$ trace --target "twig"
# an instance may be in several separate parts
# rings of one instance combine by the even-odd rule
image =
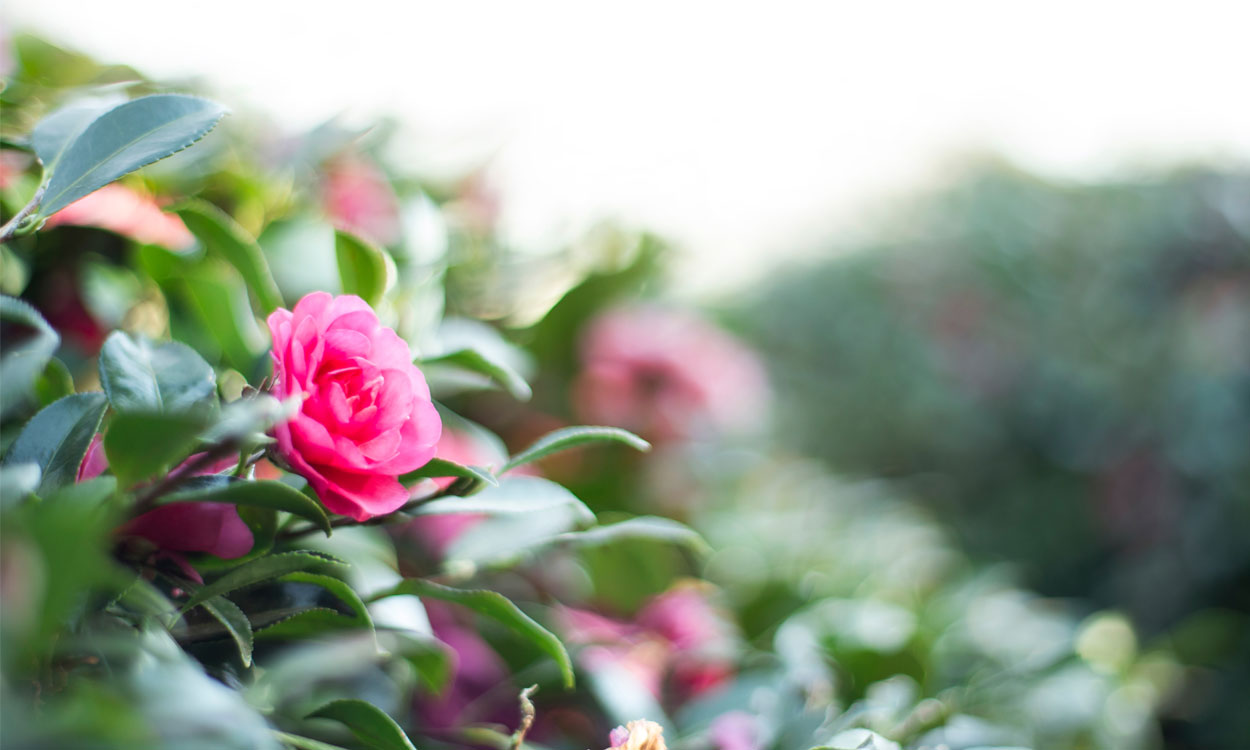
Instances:
[[[24,220],[37,209],[40,204],[46,187],[46,183],[39,187],[30,201],[11,218],[9,222],[5,223],[0,229],[0,242],[7,242],[14,236]]]
[[[538,685],[534,684],[522,690],[519,695],[519,699],[521,710],[521,724],[512,736],[509,750],[520,750],[524,742],[525,737],[535,719],[535,709],[529,697],[538,690]]]

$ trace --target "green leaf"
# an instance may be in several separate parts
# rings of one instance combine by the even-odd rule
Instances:
[[[385,251],[348,232],[335,230],[335,249],[339,273],[343,292],[359,296],[371,305],[376,305],[381,299],[387,287],[388,277]]]
[[[388,650],[404,658],[413,668],[419,680],[431,694],[441,694],[451,677],[453,652],[448,646],[432,636],[422,636],[415,633],[403,633],[391,632],[395,643],[387,645]]]
[[[212,367],[191,348],[178,342],[153,343],[145,339],[135,340],[120,330],[110,335],[102,347],[99,358],[100,379],[109,401],[118,412],[134,411],[149,412],[211,409],[216,403],[216,378]]]
[[[159,618],[163,624],[172,624],[172,619],[176,616],[177,610],[176,605],[162,592],[155,586],[138,574],[114,597],[113,604],[120,603],[127,609],[140,614]]]
[[[378,750],[417,750],[398,724],[388,715],[380,709],[365,701],[354,699],[340,699],[326,704],[309,714],[306,718],[327,718],[342,723],[362,742],[371,748]]]
[[[97,430],[108,403],[103,393],[91,392],[65,397],[49,405],[36,414],[24,428],[5,457],[4,465],[8,466],[29,463],[36,464],[42,474],[37,493],[43,497],[58,488],[75,482],[79,467],[90,443]]]
[[[481,467],[462,465],[443,459],[433,458],[423,466],[416,470],[400,477],[399,481],[406,485],[423,478],[435,478],[452,477],[472,479],[491,486],[498,486],[499,481],[491,472]]]
[[[273,735],[285,744],[290,746],[299,750],[348,750],[338,745],[334,745],[310,738],[274,730]]]
[[[274,554],[256,559],[235,568],[214,581],[200,588],[182,607],[183,613],[212,597],[228,593],[237,589],[292,573],[316,568],[341,567],[346,565],[327,556],[301,551],[293,551]]]
[[[36,397],[41,406],[45,406],[65,396],[73,394],[75,390],[72,376],[65,364],[58,359],[54,357],[49,359],[41,374],[35,380],[34,388]]]
[[[357,593],[346,582],[331,576],[312,573],[299,572],[286,575],[278,580],[283,583],[305,583],[320,586],[342,602],[354,614],[347,616],[321,608],[299,613],[264,630],[265,636],[292,637],[305,637],[318,634],[330,629],[350,627],[373,630],[374,624],[366,606]]]
[[[41,119],[35,126],[31,134],[31,143],[46,173],[50,172],[66,149],[83,130],[101,115],[124,101],[124,97],[118,95],[92,99],[76,101],[53,112]]]
[[[436,515],[466,513],[502,514],[533,513],[560,507],[568,507],[573,510],[575,520],[580,523],[592,523],[595,515],[583,502],[562,486],[549,480],[536,477],[503,477],[497,486],[488,488],[473,496],[440,498],[423,504],[411,511],[412,515]]]
[[[240,284],[236,273],[221,260],[207,259],[169,286],[189,299],[199,320],[201,330],[209,335],[219,348],[230,366],[240,371],[251,372],[260,354],[267,348],[268,341],[257,322],[245,286]]]
[[[574,684],[574,676],[571,662],[567,651],[559,638],[524,613],[512,602],[497,592],[483,589],[458,589],[444,586],[420,579],[406,579],[391,590],[374,597],[374,600],[396,595],[413,595],[441,600],[459,604],[498,622],[531,642],[554,659],[558,664],[566,686],[571,688]]]
[[[222,624],[235,642],[244,666],[252,666],[253,636],[251,625],[245,613],[232,602],[223,596],[216,596],[202,602],[203,608]]]
[[[55,158],[39,212],[39,216],[46,217],[132,171],[182,150],[201,138],[225,115],[225,109],[212,101],[172,93],[145,97],[121,104],[102,114],[83,129]]]
[[[4,355],[0,359],[0,417],[4,417],[25,402],[35,382],[60,344],[60,337],[34,308],[24,301],[9,296],[0,296],[0,320],[12,322],[34,329],[35,335],[28,340],[18,342],[16,346],[6,339]]]
[[[266,508],[287,512],[313,522],[329,536],[332,530],[329,518],[319,503],[281,481],[260,481],[231,481],[206,488],[174,493],[164,497],[160,504],[176,502],[212,502]]]
[[[590,443],[601,442],[616,442],[623,443],[637,450],[645,452],[652,448],[649,443],[631,432],[620,428],[603,426],[575,426],[556,430],[540,438],[530,446],[513,457],[504,467],[504,471],[532,462],[554,453]]]
[[[226,404],[222,409],[219,419],[203,436],[204,441],[212,443],[229,441],[243,445],[255,445],[267,442],[263,436],[276,425],[290,419],[298,413],[303,398],[297,394],[281,401],[266,393],[259,392]]]
[[[641,516],[613,524],[594,527],[586,530],[564,533],[551,540],[556,543],[569,543],[579,546],[600,546],[624,540],[639,539],[673,543],[688,547],[701,554],[706,554],[711,548],[699,533],[685,525],[667,518],[652,516]]]
[[[124,487],[132,486],[135,482],[156,475],[188,456],[196,445],[196,438],[206,426],[206,420],[200,415],[184,413],[161,413],[125,412],[114,415],[105,433],[103,442],[110,469]]]
[[[257,242],[226,213],[213,204],[198,199],[179,204],[172,209],[204,246],[208,253],[221,257],[237,270],[253,293],[266,315],[283,305],[282,296],[274,280],[263,252]]]
[[[462,369],[485,376],[497,383],[516,399],[527,402],[532,395],[532,391],[526,380],[510,366],[475,349],[462,349],[422,360],[418,363],[421,367],[432,366],[445,366]]]

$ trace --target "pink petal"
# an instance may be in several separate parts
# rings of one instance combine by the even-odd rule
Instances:
[[[333,300],[333,296],[325,292],[318,291],[307,294],[298,302],[293,310],[295,320],[308,317],[320,322]]]
[[[408,501],[409,491],[392,476],[353,473],[323,466],[319,476],[309,478],[327,510],[361,521],[392,512]]]
[[[360,452],[373,461],[378,462],[386,461],[395,455],[401,443],[401,435],[399,429],[393,429],[382,433],[365,443],[359,445]]]
[[[369,337],[361,332],[344,328],[331,327],[325,334],[325,359],[330,360],[346,360],[358,357],[366,357],[370,354],[371,344]]]

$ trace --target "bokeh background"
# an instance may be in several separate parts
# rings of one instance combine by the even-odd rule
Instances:
[[[564,420],[587,416],[639,430],[660,446],[644,465],[616,453],[542,465],[601,512],[652,512],[690,522],[715,550],[704,563],[649,544],[587,553],[544,570],[551,580],[510,582],[533,595],[550,585],[583,601],[554,615],[581,653],[593,694],[539,703],[552,748],[594,742],[593,721],[652,716],[699,748],[797,748],[829,720],[814,703],[903,742],[1077,748],[1238,748],[1250,730],[1250,355],[1250,100],[1245,97],[1250,10],[1240,3],[930,3],[590,6],[585,4],[218,2],[209,7],[136,0],[96,3],[8,0],[3,22],[176,86],[195,87],[235,106],[237,132],[276,134],[255,150],[271,160],[247,177],[261,186],[272,164],[311,177],[345,152],[382,166],[405,207],[404,241],[411,269],[440,264],[448,312],[495,326],[532,354],[533,403],[450,395],[447,402],[516,446]],[[298,221],[272,222],[273,188],[218,179],[216,197],[230,197],[273,258],[301,246]],[[720,644],[694,661],[638,653],[639,642],[693,651],[683,638]],[[18,46],[25,74],[67,74],[69,62]],[[289,296],[319,284],[317,272],[288,262],[279,283]],[[117,299],[106,273],[96,273],[95,313]],[[721,625],[711,624],[693,592],[717,604]],[[156,171],[153,184],[178,188],[180,177]],[[221,169],[206,147],[201,176]],[[738,734],[727,715],[757,722]],[[461,531],[430,530],[444,544]],[[455,555],[481,554],[463,539]]]

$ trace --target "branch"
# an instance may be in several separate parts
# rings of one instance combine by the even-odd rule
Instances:
[[[519,695],[522,716],[520,725],[511,738],[510,750],[520,750],[524,742],[525,737],[529,730],[535,718],[535,709],[529,697],[539,688],[536,684],[523,689]]]
[[[34,212],[40,205],[46,187],[46,183],[40,186],[32,198],[22,209],[0,228],[0,243],[9,241],[17,232],[24,220]]]

